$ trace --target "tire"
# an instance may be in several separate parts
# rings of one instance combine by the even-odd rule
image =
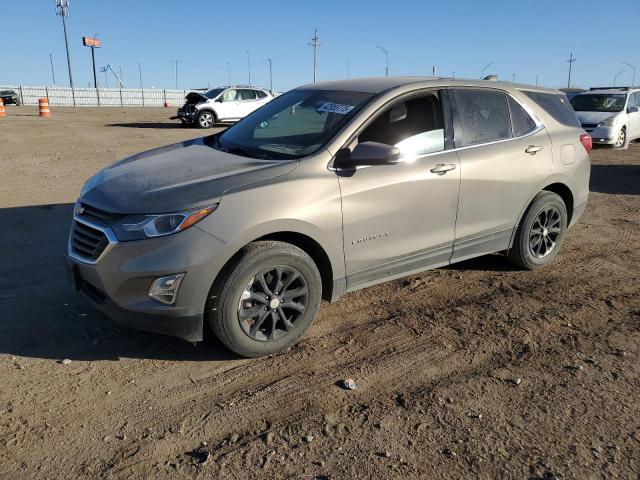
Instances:
[[[217,120],[215,113],[209,110],[203,110],[197,115],[196,119],[196,123],[199,128],[209,128],[213,127]]]
[[[543,191],[535,197],[525,213],[518,227],[512,248],[508,251],[508,256],[511,262],[520,268],[531,270],[539,268],[551,263],[559,251],[567,229],[567,213],[565,204],[561,197],[553,192]],[[536,235],[537,231],[541,232]]]
[[[626,131],[626,127],[622,127],[620,131],[619,132],[618,136],[614,145],[614,148],[624,148],[626,145],[627,138]]]
[[[290,244],[277,241],[261,241],[247,245],[237,258],[225,267],[212,287],[206,307],[205,317],[214,333],[229,349],[244,357],[257,357],[275,353],[293,345],[310,328],[318,312],[322,296],[321,276],[316,265],[306,252]]]

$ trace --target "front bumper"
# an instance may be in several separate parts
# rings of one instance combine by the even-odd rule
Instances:
[[[194,123],[197,111],[194,109],[187,109],[184,107],[182,107],[177,110],[176,116],[169,118],[174,119],[178,119],[185,122]]]
[[[174,336],[193,342],[203,340],[203,328],[204,309],[211,286],[219,271],[237,250],[195,226],[177,234],[145,240],[112,243],[95,264],[83,261],[76,256],[69,246],[67,258],[76,289],[83,293],[95,307],[117,323],[148,331]],[[164,305],[148,297],[149,288],[156,278],[186,271],[174,305]]]
[[[609,127],[605,126],[591,128],[584,128],[586,132],[590,135],[594,144],[607,145],[612,145],[616,143],[617,138],[620,128],[613,126]]]

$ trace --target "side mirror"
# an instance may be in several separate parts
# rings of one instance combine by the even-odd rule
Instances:
[[[220,96],[214,100],[216,101],[214,102],[223,103],[223,99],[222,96]]]
[[[627,113],[636,113],[640,112],[640,107],[636,106],[629,106],[627,110]]]
[[[369,141],[358,144],[351,153],[348,148],[344,148],[337,152],[334,162],[334,166],[339,169],[352,169],[357,166],[369,166],[390,165],[398,163],[400,155],[400,150],[396,147],[382,143]]]

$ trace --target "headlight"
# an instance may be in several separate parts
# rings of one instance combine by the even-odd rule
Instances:
[[[607,119],[599,123],[598,126],[612,126],[616,124],[617,120],[618,117],[614,115],[615,116],[610,117]]]
[[[172,234],[186,229],[194,225],[206,217],[216,209],[217,205],[214,206],[181,212],[165,214],[149,215],[132,215],[125,217],[112,227],[119,241],[127,241],[158,237]]]

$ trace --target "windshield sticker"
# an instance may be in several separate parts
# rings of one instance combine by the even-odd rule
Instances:
[[[354,106],[343,104],[338,104],[329,102],[325,102],[317,108],[317,112],[322,112],[335,113],[339,114],[344,115],[348,114],[354,107]]]

